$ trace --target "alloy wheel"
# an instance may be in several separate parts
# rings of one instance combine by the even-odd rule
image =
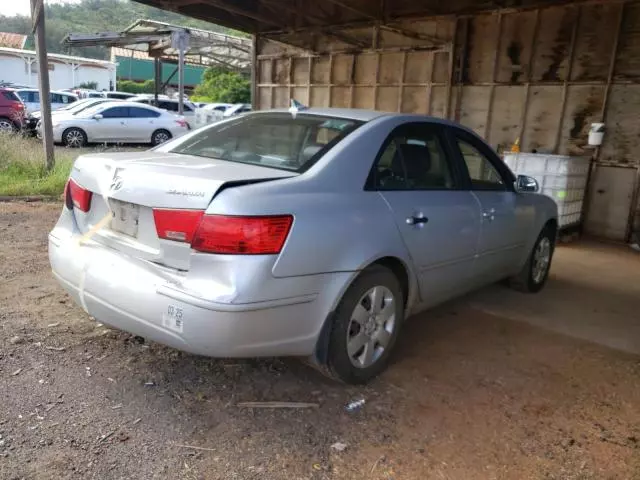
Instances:
[[[84,136],[80,131],[76,130],[71,130],[65,135],[65,139],[68,146],[74,148],[78,148],[83,146],[84,142]]]
[[[536,284],[540,284],[544,279],[547,273],[550,264],[551,256],[551,240],[547,237],[543,237],[538,244],[534,252],[532,268],[532,279]]]
[[[375,286],[367,291],[360,299],[353,310],[347,330],[347,352],[352,365],[359,368],[368,368],[378,361],[389,345],[396,326],[396,300],[391,290],[383,286]]]

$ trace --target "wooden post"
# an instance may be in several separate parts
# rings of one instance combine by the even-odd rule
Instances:
[[[158,100],[159,92],[161,81],[161,64],[160,57],[155,57],[154,60],[154,106],[158,107]]]
[[[329,59],[329,70],[328,75],[329,79],[328,92],[327,107],[332,107],[333,82],[334,54],[330,54]]]
[[[405,74],[407,59],[407,52],[405,51],[402,55],[401,69],[400,80],[400,84],[398,92],[398,100],[397,111],[402,113],[403,98],[405,78]]]
[[[573,25],[572,35],[569,48],[568,57],[568,66],[566,75],[564,80],[561,101],[561,109],[559,117],[559,122],[554,145],[553,152],[557,155],[562,134],[563,122],[566,108],[568,93],[568,88],[572,73],[573,63],[576,47],[577,35],[579,30],[582,10],[578,4],[577,9],[576,19]]]
[[[459,18],[456,17],[455,21],[452,41],[449,45],[449,53],[448,76],[447,84],[446,103],[444,109],[443,118],[449,118],[453,79],[454,75],[454,69],[457,33]]]
[[[600,118],[601,118],[601,122],[604,122],[606,113],[608,106],[608,102],[615,69],[616,60],[621,33],[624,17],[624,12],[626,3],[620,3],[620,12],[617,27],[615,33],[608,73],[607,81]]]
[[[492,82],[490,88],[489,98],[486,121],[484,136],[486,142],[489,143],[491,122],[492,122],[493,104],[495,93],[495,86],[498,68],[499,68],[499,62],[498,62],[500,53],[502,37],[503,17],[502,13],[498,13],[497,43],[494,54],[493,65]]]
[[[524,139],[530,95],[530,87],[532,80],[532,68],[537,46],[537,42],[536,42],[539,30],[540,16],[540,9],[536,10],[536,15],[532,39],[532,44],[530,54],[528,60],[528,64],[527,81],[525,85],[524,101],[518,136],[520,140],[520,146],[524,146]]]
[[[258,66],[259,68],[257,54],[258,56],[258,47],[259,37],[256,33],[252,37],[251,60],[251,102],[253,110],[259,110],[258,99]]]
[[[50,87],[45,31],[44,0],[31,0],[31,8],[33,27],[35,34],[37,58],[39,69],[39,91],[40,97],[43,143],[45,151],[45,166],[47,171],[52,170],[55,164],[53,141]]]

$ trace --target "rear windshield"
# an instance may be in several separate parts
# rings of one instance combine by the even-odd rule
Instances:
[[[183,141],[179,141],[177,146],[168,150],[172,152],[258,165],[292,171],[304,172],[333,146],[363,123],[355,120],[304,114],[293,115],[288,113],[261,113],[238,117],[231,121],[219,123],[196,133]]]

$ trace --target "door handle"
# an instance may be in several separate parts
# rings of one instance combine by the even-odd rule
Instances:
[[[487,211],[483,212],[482,217],[483,215],[483,218],[488,220],[489,221],[493,221],[495,217],[495,210],[496,209],[492,208]]]
[[[417,214],[419,215],[411,216],[406,218],[406,223],[409,225],[418,225],[422,226],[428,222],[428,218],[426,217],[422,214]]]

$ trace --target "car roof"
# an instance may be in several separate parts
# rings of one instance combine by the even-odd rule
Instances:
[[[346,108],[307,108],[303,109],[300,109],[298,113],[303,114],[334,117],[362,121],[366,122],[382,116],[393,115],[388,113],[373,110]],[[289,109],[276,109],[266,110],[263,112],[273,112],[290,113]],[[262,111],[253,111],[258,114]]]

